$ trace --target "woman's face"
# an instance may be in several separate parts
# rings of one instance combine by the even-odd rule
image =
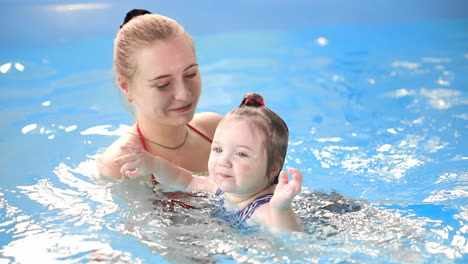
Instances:
[[[136,108],[138,121],[144,119],[164,125],[175,126],[188,123],[193,117],[199,98],[201,91],[201,80],[195,55],[189,41],[183,38],[174,38],[164,41],[158,41],[150,46],[141,49],[136,52],[135,57],[137,65],[137,71],[129,87],[127,96],[132,100]]]

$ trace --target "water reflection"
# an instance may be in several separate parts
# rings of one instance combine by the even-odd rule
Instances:
[[[6,212],[3,221],[4,234],[10,234],[15,238],[0,251],[6,257],[25,264],[38,259],[53,262],[66,259],[76,261],[118,261],[122,263],[139,263],[144,261],[130,252],[127,243],[137,243],[146,247],[156,256],[164,257],[165,261],[191,263],[214,263],[228,259],[248,263],[309,263],[320,262],[337,263],[344,260],[362,262],[378,259],[403,263],[425,262],[429,260],[443,263],[462,256],[466,242],[460,232],[463,227],[449,226],[439,220],[418,216],[411,211],[419,207],[404,208],[398,205],[373,203],[350,198],[336,192],[326,193],[305,188],[293,204],[306,233],[296,233],[289,236],[274,235],[262,230],[246,233],[229,226],[224,221],[209,217],[213,205],[209,198],[191,198],[189,202],[199,209],[187,209],[180,206],[154,203],[155,197],[150,187],[145,182],[131,181],[111,181],[97,177],[94,159],[90,159],[73,168],[61,162],[54,171],[56,179],[48,180],[44,179],[31,186],[18,186],[20,193],[48,210],[39,210],[28,214],[9,204],[7,200],[0,196],[0,210]],[[115,243],[115,232],[120,233],[120,238],[128,241],[121,245]],[[460,213],[457,218],[466,224],[467,218]],[[442,180],[455,177],[447,174]]]

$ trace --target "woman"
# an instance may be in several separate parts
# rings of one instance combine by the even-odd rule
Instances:
[[[121,179],[120,166],[113,160],[127,153],[120,147],[128,143],[140,144],[151,154],[159,156],[195,173],[206,173],[211,143],[216,127],[221,119],[220,114],[212,113],[203,113],[195,114],[196,107],[201,93],[201,80],[193,40],[183,27],[174,20],[164,16],[152,14],[145,10],[132,10],[127,16],[117,35],[114,44],[114,64],[118,85],[129,103],[135,108],[136,123],[130,128],[129,132],[118,139],[108,148],[98,160],[98,168],[101,174],[110,178]]]

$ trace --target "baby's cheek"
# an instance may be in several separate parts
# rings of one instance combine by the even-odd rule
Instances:
[[[216,164],[215,159],[214,159],[210,157],[208,163],[208,169],[209,175],[212,175],[214,173],[214,169]]]
[[[256,174],[260,171],[258,171],[258,166],[256,164],[248,163],[242,163],[244,164],[239,164],[238,168],[243,172],[246,173],[252,173]]]

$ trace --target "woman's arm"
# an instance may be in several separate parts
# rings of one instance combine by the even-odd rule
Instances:
[[[105,150],[97,159],[97,167],[99,171],[100,175],[113,179],[122,179],[123,175],[120,172],[121,165],[114,163],[115,158],[122,156],[126,154],[120,147],[120,146],[132,141],[128,136],[124,135],[118,139]]]
[[[194,175],[189,171],[174,164],[160,157],[154,156],[150,153],[144,150],[140,145],[129,143],[120,147],[129,154],[127,154],[115,159],[114,162],[120,166],[120,173],[125,177],[131,178],[131,179],[153,174],[160,183],[172,186],[181,189],[188,189],[196,191],[215,191],[216,187],[209,177],[199,177]]]
[[[122,150],[121,146],[130,143],[138,144],[138,141],[136,141],[136,137],[127,134],[122,136],[118,139],[105,150],[104,153],[97,158],[97,167],[101,175],[113,179],[117,179],[128,178],[128,176],[122,175],[120,170],[122,165],[113,161],[117,158],[123,156],[128,153]],[[222,118],[222,116],[216,113],[210,112],[205,112],[201,113],[197,113],[193,119],[191,124],[199,129],[209,137],[212,139],[216,128],[218,124]]]

